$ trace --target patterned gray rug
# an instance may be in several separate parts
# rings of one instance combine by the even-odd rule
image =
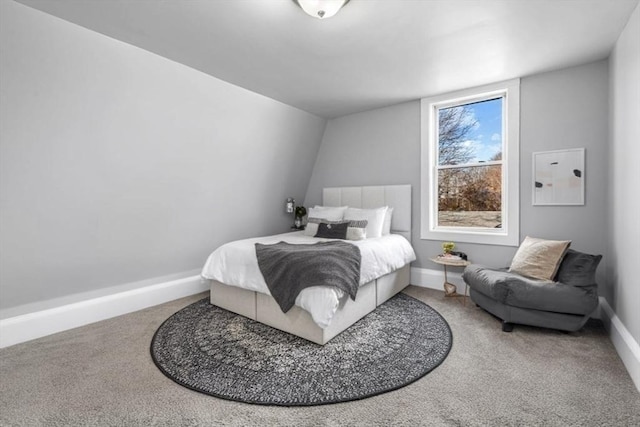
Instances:
[[[438,366],[447,356],[452,344],[452,335],[449,326],[442,316],[429,306],[404,294],[398,294],[325,345],[321,346],[211,305],[206,298],[190,305],[174,314],[161,325],[151,342],[151,354],[155,363],[164,374],[179,384],[194,390],[221,398],[256,404],[295,406],[319,405],[361,399],[397,389],[416,381]]]

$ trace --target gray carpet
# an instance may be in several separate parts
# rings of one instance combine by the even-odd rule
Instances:
[[[246,403],[287,406],[307,406],[350,401],[372,396],[405,386],[424,376],[440,364],[450,351],[452,340],[450,328],[444,319],[432,308],[420,301],[404,294],[398,294],[383,304],[323,346],[211,305],[207,297],[177,312],[164,322],[154,336],[151,346],[151,355],[159,369],[178,384],[209,395]]]
[[[184,388],[170,380],[157,369],[149,354],[149,344],[157,328],[174,312],[202,298],[203,294],[0,350],[0,426],[56,426],[129,425],[186,426],[207,425],[268,426],[416,425],[455,426],[535,425],[544,426],[640,426],[640,396],[599,322],[590,322],[581,332],[569,334],[520,326],[511,333],[503,333],[497,320],[472,304],[462,305],[458,299],[447,299],[439,291],[410,287],[407,293],[429,304],[447,319],[455,338],[450,354],[441,365],[423,378],[401,389],[358,401],[311,407],[285,407],[259,406],[219,399]]]

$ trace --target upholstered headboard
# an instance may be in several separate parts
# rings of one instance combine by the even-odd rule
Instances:
[[[411,185],[389,185],[387,186],[340,187],[323,188],[323,205],[328,206],[348,206],[358,208],[375,208],[383,206],[388,206],[394,208],[391,225],[391,233],[403,235],[407,240],[411,241]]]

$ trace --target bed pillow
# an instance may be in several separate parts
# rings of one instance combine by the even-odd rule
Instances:
[[[321,222],[330,223],[336,223],[340,221],[331,221],[320,218],[314,217],[308,217],[306,227],[305,225],[304,235],[314,237],[318,231],[318,227]]]
[[[342,220],[345,212],[348,206],[337,207],[333,207],[321,206],[316,205],[315,207],[309,209],[308,216],[310,219],[311,217],[325,219],[331,221],[338,221]]]
[[[372,238],[381,237],[386,211],[387,213],[387,206],[373,209],[369,209],[347,208],[344,214],[344,220],[364,220],[368,221],[366,232],[367,238]]]
[[[347,231],[350,221],[342,221],[340,222],[334,222],[330,223],[322,222],[318,225],[318,230],[315,236],[320,238],[341,239],[346,240]]]
[[[391,222],[394,209],[395,208],[389,207],[388,206],[385,216],[383,225],[382,234],[383,236],[391,234]]]
[[[366,238],[366,230],[367,222],[366,220],[358,221],[330,221],[318,218],[309,218],[306,226],[304,232],[305,235],[315,237],[323,237],[317,235],[318,233],[320,224],[334,224],[347,223],[348,225],[346,235],[343,239],[350,240],[362,240]]]
[[[368,224],[368,220],[361,220],[357,221],[349,221],[349,225],[347,229],[346,240],[363,240],[367,238],[366,232],[366,228]]]
[[[573,286],[591,286],[596,284],[596,271],[603,255],[592,255],[569,249],[565,255],[561,263],[556,277],[556,281],[565,284]]]
[[[569,246],[572,241],[559,241],[534,238],[527,236],[521,244],[513,259],[509,271],[528,277],[548,281],[552,281]]]

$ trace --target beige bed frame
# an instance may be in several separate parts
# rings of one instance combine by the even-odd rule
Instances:
[[[297,306],[292,307],[287,313],[283,313],[273,298],[269,295],[230,286],[214,280],[211,281],[210,299],[212,304],[316,343],[323,345],[410,284],[410,266],[408,264],[398,270],[365,284],[360,287],[355,302],[347,297],[327,328],[320,328],[312,319],[309,313]],[[391,227],[391,233],[402,235],[410,241],[411,237],[411,185],[394,185],[388,186],[344,187],[323,189],[323,206],[345,206],[365,208],[373,208],[383,206],[389,206],[394,208]]]

